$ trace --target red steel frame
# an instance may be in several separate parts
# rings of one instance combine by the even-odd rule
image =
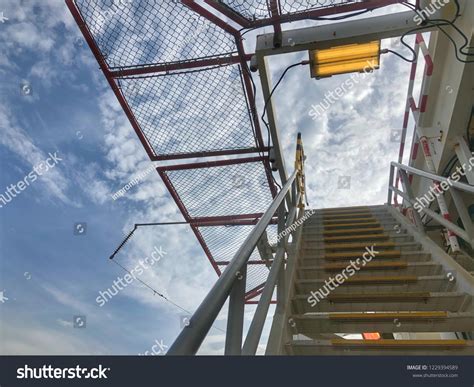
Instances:
[[[269,147],[265,146],[256,107],[256,101],[249,69],[248,62],[253,54],[246,54],[242,41],[242,32],[193,0],[181,0],[182,3],[221,28],[235,38],[238,55],[202,59],[153,65],[130,67],[118,70],[111,69],[105,61],[99,48],[81,13],[73,0],[65,0],[68,7],[97,61],[108,82],[143,146],[149,157],[152,161],[215,156],[226,156],[267,151]],[[246,95],[256,133],[257,147],[247,149],[211,151],[189,154],[157,155],[143,133],[130,107],[116,81],[117,78],[142,75],[163,72],[192,69],[232,64],[241,64]],[[206,4],[244,29],[257,28],[272,25],[277,39],[281,33],[281,24],[289,22],[364,10],[370,10],[399,3],[404,0],[366,0],[355,3],[342,4],[323,8],[289,14],[282,14],[279,0],[267,0],[269,18],[257,20],[249,20],[225,5],[215,0],[203,0]],[[262,214],[251,214],[196,218],[191,217],[165,173],[168,170],[199,168],[208,168],[214,166],[249,162],[262,161],[264,165],[273,198],[277,192],[272,176],[267,157],[248,158],[162,167],[156,169],[184,217],[191,227],[208,258],[218,275],[222,274],[199,230],[199,226],[236,225],[255,224]],[[246,293],[246,304],[257,304],[252,299],[258,296],[263,290],[265,282]],[[266,261],[252,261],[248,264],[266,264]]]
[[[201,217],[191,217],[180,197],[166,173],[168,171],[200,169],[240,164],[252,163],[257,162],[268,163],[268,158],[264,157],[253,157],[249,158],[245,158],[186,164],[158,167],[157,170],[160,176],[186,221],[188,222],[216,272],[219,276],[221,273],[219,267],[207,245],[199,230],[199,226],[237,225],[255,225],[263,213],[255,213],[223,216]],[[265,168],[269,185],[271,181],[271,176],[268,171],[268,168]],[[274,197],[276,193],[272,188],[272,196]]]
[[[419,123],[426,111],[428,100],[428,91],[431,79],[434,69],[434,63],[425,42],[422,34],[418,33],[416,36],[414,50],[417,56],[417,60],[412,63],[411,67],[406,106],[404,116],[401,140],[399,152],[399,157],[398,162],[402,164],[405,145],[405,140],[409,121],[410,113],[412,113],[415,120],[415,124],[410,157],[410,166],[414,163],[418,156],[419,140],[417,137],[417,128]],[[417,106],[413,94],[414,85],[416,77],[419,55],[420,50],[421,50],[425,60],[424,83],[419,100],[419,106]],[[394,202],[397,207],[399,205],[397,195],[394,195]],[[400,179],[397,175],[395,187],[398,188]],[[413,175],[409,175],[410,184],[413,179]]]

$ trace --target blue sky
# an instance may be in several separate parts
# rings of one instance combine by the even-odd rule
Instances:
[[[0,12],[8,19],[0,24],[0,171],[0,195],[11,185],[21,180],[51,153],[57,152],[62,161],[41,176],[0,210],[0,289],[8,299],[0,305],[0,354],[138,354],[150,349],[157,340],[169,346],[180,331],[180,318],[184,313],[135,281],[101,308],[95,300],[99,292],[109,288],[117,277],[126,274],[106,259],[135,222],[162,221],[181,221],[182,217],[157,174],[151,173],[121,199],[112,200],[111,195],[152,164],[124,115],[62,0],[0,0]],[[288,169],[292,168],[296,131],[302,131],[307,157],[307,176],[310,204],[315,207],[385,203],[389,164],[398,157],[398,144],[390,141],[391,131],[400,129],[405,103],[409,65],[394,57],[383,56],[381,68],[333,105],[323,118],[314,122],[308,114],[312,104],[321,102],[326,91],[334,89],[345,80],[346,75],[318,82],[309,79],[309,68],[301,67],[291,71],[276,94],[277,112]],[[215,280],[216,275],[188,226],[143,228],[116,259],[131,269],[160,245],[167,255],[139,277],[187,310],[194,311]],[[222,354],[226,314],[224,309],[202,348],[202,354]],[[301,54],[270,59],[270,67],[275,78],[288,65],[305,57]],[[86,328],[73,328],[74,315],[87,316]],[[350,189],[340,190],[337,184],[340,176],[351,176]],[[74,224],[87,222],[85,235],[74,235]],[[254,36],[250,33],[245,44],[249,45]],[[247,322],[253,309],[248,307]],[[397,42],[386,41],[386,47]]]

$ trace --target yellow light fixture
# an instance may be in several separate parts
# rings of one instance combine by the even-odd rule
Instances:
[[[319,79],[335,75],[356,72],[370,72],[380,67],[380,62],[381,44],[379,40],[367,43],[359,44],[353,44],[335,47],[327,49],[315,50],[309,51],[311,67],[311,77]]]

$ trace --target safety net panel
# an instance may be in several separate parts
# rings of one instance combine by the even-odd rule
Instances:
[[[342,5],[357,3],[366,2],[366,0],[280,0],[281,10],[282,14],[288,14],[297,13],[305,11],[311,11],[324,8],[336,7]]]
[[[117,81],[141,129],[157,156],[189,155],[213,152],[233,152],[241,150],[255,150],[257,146],[255,132],[243,86],[241,70],[240,65],[229,65],[200,70],[145,77],[122,78]]]
[[[174,0],[75,0],[76,5],[87,25],[106,62],[111,69],[188,61],[213,57],[227,56],[236,51],[235,41],[234,37],[178,1]]]
[[[197,168],[177,169],[166,170],[166,166],[158,169],[165,181],[175,193],[175,200],[186,208],[190,218],[201,218],[246,215],[251,216],[265,212],[273,199],[269,185],[267,170],[263,161],[258,158],[243,162],[244,158],[238,161],[228,161],[216,164],[206,163],[204,167]]]
[[[199,227],[199,230],[214,259],[218,264],[219,269],[223,272],[227,266],[224,262],[229,262],[234,256],[254,227],[253,225],[234,225],[230,226],[213,226]],[[260,254],[258,248],[255,248],[250,257],[247,267],[247,272],[246,291],[248,292],[265,283],[268,275],[269,269],[265,263],[257,263],[265,260]],[[276,225],[270,225],[267,229],[267,238],[270,245],[276,244],[277,229]]]
[[[277,11],[283,15],[303,12],[304,11],[311,11],[324,8],[335,7],[341,5],[362,2],[367,0],[279,0],[280,6]],[[265,0],[221,0],[219,2],[225,5],[233,11],[239,14],[249,20],[257,20],[266,19],[271,17],[269,10],[269,1]]]

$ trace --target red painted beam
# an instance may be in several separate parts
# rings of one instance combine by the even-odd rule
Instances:
[[[111,74],[107,64],[100,51],[94,39],[73,0],[65,0],[68,7],[96,59],[109,84],[131,124],[151,160],[155,161],[156,159],[155,153],[151,146],[144,135],[131,109]]]
[[[136,76],[154,73],[191,69],[204,67],[221,66],[241,63],[241,57],[237,55],[232,55],[232,56],[202,59],[198,60],[182,62],[170,63],[133,68],[111,71],[110,74],[115,78],[131,76]],[[246,55],[245,60],[250,60],[251,55]]]

